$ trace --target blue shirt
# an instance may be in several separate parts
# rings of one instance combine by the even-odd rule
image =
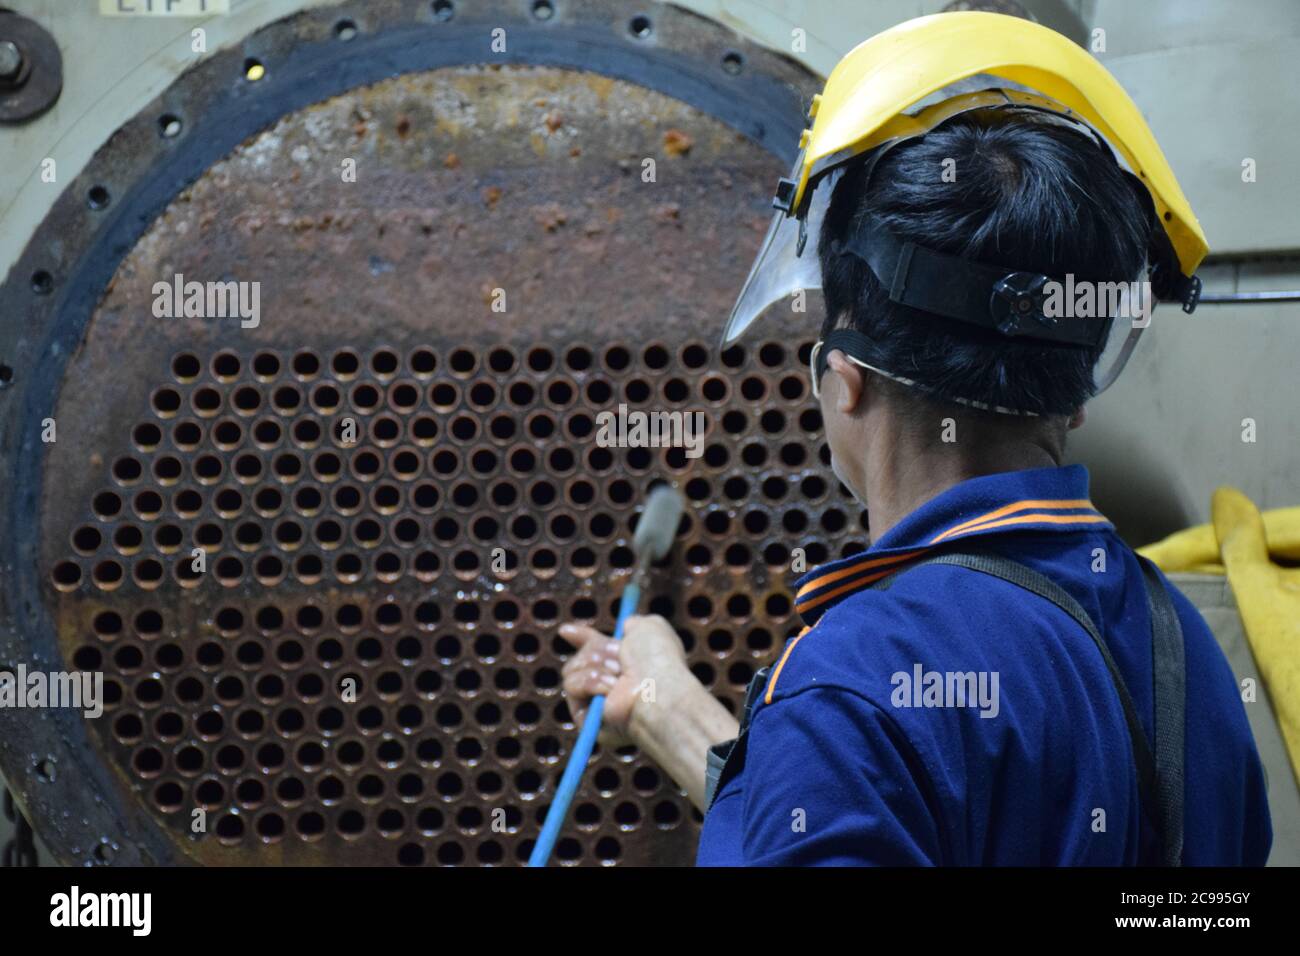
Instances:
[[[1158,837],[1139,807],[1139,787],[1123,712],[1102,657],[1083,629],[1055,605],[1008,582],[956,566],[928,565],[903,574],[885,591],[867,586],[936,546],[950,542],[1004,555],[1045,575],[1071,593],[1097,624],[1126,682],[1149,740],[1154,737],[1150,618],[1139,560],[1088,500],[1088,475],[1082,465],[991,474],[963,482],[924,504],[862,553],[821,567],[800,580],[796,605],[808,628],[787,643],[753,712],[742,770],[724,781],[705,817],[697,861],[700,865],[923,864],[970,865],[1126,865],[1159,863]],[[1169,585],[1184,635],[1186,667],[1185,865],[1263,865],[1272,839],[1263,772],[1234,676],[1205,621],[1185,597]]]

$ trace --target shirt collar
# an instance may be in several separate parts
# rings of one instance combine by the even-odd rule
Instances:
[[[795,608],[809,627],[831,606],[939,546],[965,539],[1022,531],[1076,532],[1111,527],[1110,522],[1094,508],[1088,497],[1089,475],[1082,464],[1060,467],[1012,471],[973,478],[949,488],[905,517],[864,552],[821,566],[799,579]]]

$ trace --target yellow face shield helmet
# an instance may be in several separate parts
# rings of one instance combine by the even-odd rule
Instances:
[[[1043,284],[1049,277],[973,263],[880,235],[857,237],[848,250],[866,261],[896,302],[1017,336],[1073,344],[1090,344],[1109,338],[1098,369],[1098,392],[1116,380],[1150,318],[1150,299],[1181,302],[1185,312],[1194,310],[1201,288],[1194,272],[1208,251],[1207,241],[1162,152],[1135,104],[1109,72],[1081,47],[1052,30],[1020,18],[984,12],[954,12],[911,19],[860,44],[838,63],[810,108],[811,129],[805,129],[791,176],[780,181],[772,204],[778,209],[725,328],[723,346],[735,341],[770,306],[798,292],[822,287],[816,241],[839,174],[856,161],[873,164],[893,146],[924,134],[965,111],[992,108],[1030,109],[1077,127],[1106,146],[1135,183],[1134,198],[1144,204],[1153,229],[1147,259],[1151,296],[1136,302],[1125,296],[1121,312],[1130,326],[1127,335],[1110,335],[1112,318],[1093,319],[1088,327],[1042,320]]]

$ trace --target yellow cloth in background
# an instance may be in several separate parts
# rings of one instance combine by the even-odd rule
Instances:
[[[1138,553],[1153,561],[1165,572],[1190,572],[1225,575],[1225,569],[1221,556],[1219,539],[1214,525],[1202,524],[1175,533],[1160,541],[1138,549]],[[1300,506],[1269,510],[1262,515],[1268,551],[1273,557],[1300,562]],[[1234,491],[1225,487],[1219,491]]]
[[[1262,515],[1253,503],[1236,488],[1222,487],[1215,492],[1212,503],[1213,525],[1195,526],[1138,551],[1168,572],[1187,571],[1227,574],[1256,664],[1270,696],[1298,785],[1300,781],[1300,567],[1285,567],[1273,559],[1300,560],[1300,507],[1277,509]]]

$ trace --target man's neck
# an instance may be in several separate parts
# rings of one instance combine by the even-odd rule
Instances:
[[[893,453],[880,458],[870,456],[871,466],[866,469],[866,501],[869,513],[869,529],[872,540],[877,540],[908,515],[947,490],[967,480],[989,474],[1058,466],[1061,458],[1045,445],[1034,441],[1014,441],[971,453],[960,452],[955,446],[919,447],[903,443],[895,446]]]

